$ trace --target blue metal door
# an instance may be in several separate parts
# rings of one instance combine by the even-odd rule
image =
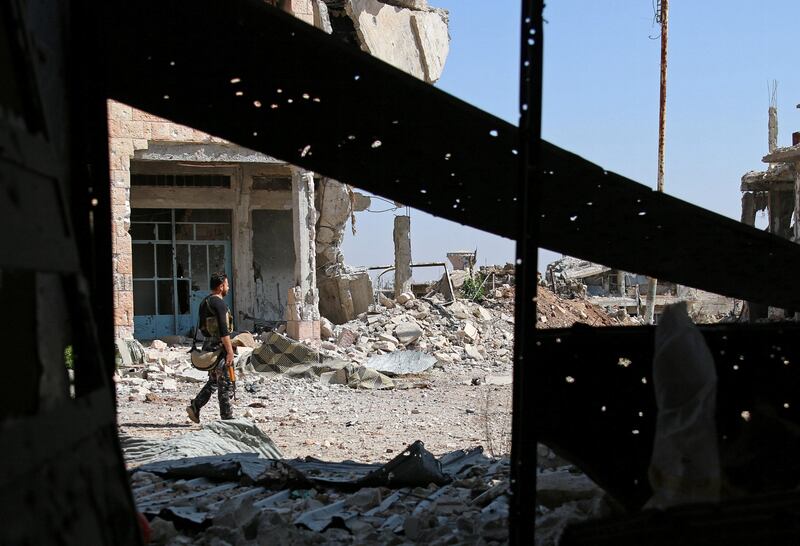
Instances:
[[[189,335],[196,324],[199,303],[209,292],[210,274],[224,272],[231,277],[231,245],[229,240],[230,222],[220,218],[218,213],[227,211],[156,209],[133,209],[131,217],[131,231],[133,250],[134,333],[137,339],[153,339],[170,335]],[[225,299],[231,309],[233,299],[231,290]]]

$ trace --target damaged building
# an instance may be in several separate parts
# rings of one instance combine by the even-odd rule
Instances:
[[[320,316],[341,324],[364,312],[374,296],[367,271],[346,266],[340,249],[347,221],[355,221],[354,213],[369,208],[369,198],[340,183],[238,145],[114,101],[108,101],[108,121],[113,214],[114,319],[117,338],[151,339],[190,334],[196,320],[198,305],[207,294],[210,273],[224,270],[232,281],[227,299],[239,328],[273,327],[285,321],[287,334],[297,339],[320,338]],[[383,2],[372,0],[291,0],[276,3],[287,12],[376,56],[431,84],[440,77],[449,49],[448,14],[419,0]],[[316,96],[287,97],[280,103],[262,101],[246,95],[238,78],[231,78],[232,91],[255,109],[289,107],[295,101],[321,101]],[[301,158],[314,152],[308,147],[296,151]]]
[[[766,225],[764,229],[768,232],[796,243],[800,241],[800,176],[798,175],[800,163],[800,132],[792,132],[792,146],[778,147],[778,115],[775,96],[776,88],[773,86],[773,96],[768,112],[768,154],[761,159],[767,166],[766,170],[746,172],[741,178],[742,206],[741,221],[746,224],[755,227],[758,213],[766,213]],[[771,307],[750,303],[747,312],[749,320],[768,318],[778,320],[795,316],[795,310]]]
[[[638,317],[643,316],[647,296],[648,276],[627,272],[573,257],[565,257],[547,265],[545,283],[557,294],[568,297],[586,298],[592,303],[623,315]],[[666,306],[681,302],[686,302],[688,311],[695,320],[702,322],[713,321],[729,315],[738,309],[734,300],[708,292],[667,281],[660,280],[657,285],[655,308],[656,322]]]

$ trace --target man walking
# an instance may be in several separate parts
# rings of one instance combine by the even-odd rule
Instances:
[[[200,410],[209,400],[214,391],[218,390],[219,409],[221,419],[233,419],[231,403],[233,392],[233,386],[230,373],[232,369],[234,357],[234,351],[231,341],[231,333],[233,329],[232,315],[223,298],[229,293],[229,282],[225,273],[215,273],[210,280],[210,286],[211,294],[202,301],[199,307],[199,320],[200,330],[205,337],[203,351],[214,351],[223,348],[216,366],[209,372],[209,379],[197,395],[186,408],[190,420],[198,424],[200,420]]]

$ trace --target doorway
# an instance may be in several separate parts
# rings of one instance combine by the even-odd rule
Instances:
[[[130,233],[132,239],[133,263],[134,335],[139,340],[153,339],[170,335],[190,335],[195,324],[200,301],[210,293],[209,284],[210,275],[216,272],[224,272],[231,278],[231,211],[208,209],[132,209]],[[232,309],[233,287],[224,300]]]

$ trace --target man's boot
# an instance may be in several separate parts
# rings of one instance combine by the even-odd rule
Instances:
[[[200,410],[195,405],[195,401],[191,400],[189,405],[186,408],[189,419],[195,423],[200,423]]]

